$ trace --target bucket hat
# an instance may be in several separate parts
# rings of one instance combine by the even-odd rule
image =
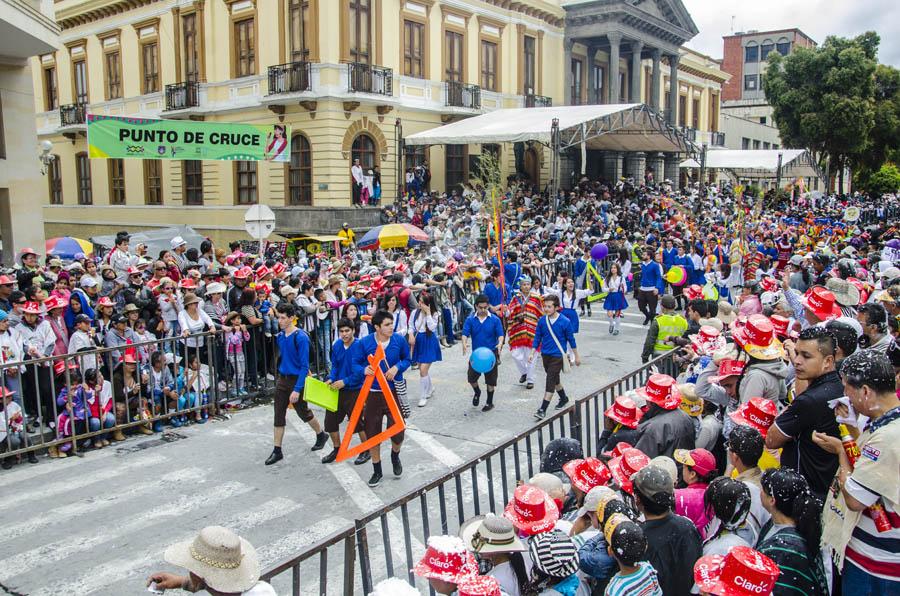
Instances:
[[[695,583],[701,591],[719,596],[754,596],[771,593],[780,574],[780,569],[774,561],[765,555],[747,546],[735,546],[725,556],[711,555],[702,557],[694,564],[694,575]]]
[[[604,486],[612,477],[606,465],[598,459],[593,457],[589,457],[585,459],[577,459],[566,462],[563,466],[563,470],[570,480],[572,485],[585,493],[589,492],[593,488],[599,486]]]
[[[626,395],[621,395],[616,397],[613,403],[605,412],[605,416],[630,429],[635,429],[645,413],[635,404],[634,400]]]
[[[736,424],[749,426],[758,430],[765,439],[768,430],[774,422],[777,416],[777,407],[773,401],[762,397],[752,397],[735,411],[729,414],[730,417]]]
[[[726,340],[725,336],[718,330],[711,326],[701,326],[698,333],[689,336],[692,346],[695,352],[700,355],[711,355],[712,353],[721,349],[725,346]]]
[[[512,522],[515,528],[528,535],[534,535],[546,532],[552,529],[559,518],[559,511],[554,501],[540,488],[530,485],[521,485],[515,489],[513,497],[505,509],[503,515]]]
[[[774,328],[770,320],[763,315],[751,315],[745,325],[736,328],[732,335],[736,342],[752,357],[762,360],[773,360],[783,357],[784,351],[781,342],[775,337]]]
[[[454,583],[467,576],[476,574],[478,569],[477,564],[473,556],[466,550],[462,540],[455,536],[442,535],[429,537],[426,550],[423,556],[413,569],[415,575],[430,579],[436,579]]]
[[[191,304],[198,303],[200,302],[200,300],[196,295],[192,294],[191,294],[187,296],[186,296],[183,301],[183,306],[187,306]]]
[[[641,469],[649,465],[650,459],[647,455],[637,449],[624,449],[621,456],[610,460],[609,467],[613,477],[622,489],[629,494],[633,492],[631,477]]]
[[[837,304],[834,293],[823,287],[818,286],[810,289],[806,296],[800,300],[802,305],[819,319],[825,321],[841,316],[841,310]]]
[[[165,551],[164,558],[168,563],[184,568],[202,578],[207,585],[217,591],[224,592],[244,592],[250,590],[259,580],[260,570],[258,556],[252,545],[229,530],[220,526],[209,526],[202,529],[193,540],[174,544]]]
[[[577,547],[572,539],[560,531],[554,530],[534,537],[529,544],[529,553],[535,567],[543,573],[553,578],[560,579],[567,578],[578,570],[578,564],[579,560]]]
[[[691,417],[698,417],[702,415],[704,404],[703,400],[697,394],[695,385],[691,382],[677,386],[681,395],[681,402],[678,407]]]
[[[225,283],[217,282],[211,282],[206,287],[206,295],[219,294],[224,294],[226,289]]]
[[[680,395],[678,391],[675,379],[668,375],[658,373],[650,376],[645,386],[636,390],[637,394],[648,402],[653,403],[666,410],[674,410],[680,403]]]
[[[726,301],[720,301],[718,304],[718,312],[716,316],[724,325],[728,325],[734,321],[737,317],[731,304]]]
[[[488,514],[483,516],[477,516],[467,520],[460,529],[460,536],[467,549],[480,554],[514,552],[524,552],[526,548],[516,535],[515,529],[510,520],[504,517],[493,514]]]

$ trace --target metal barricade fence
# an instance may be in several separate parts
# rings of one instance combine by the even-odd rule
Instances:
[[[617,395],[644,385],[654,371],[676,375],[676,366],[670,352],[643,365],[586,396],[577,399],[572,405],[479,456],[466,462],[387,505],[356,520],[353,526],[322,539],[295,556],[268,569],[262,575],[262,579],[274,583],[278,592],[298,596],[302,593],[316,593],[322,596],[338,594],[368,594],[376,583],[388,577],[400,577],[414,584],[413,566],[422,555],[429,535],[456,534],[465,519],[489,512],[500,513],[511,498],[516,486],[539,471],[541,454],[548,442],[561,437],[572,437],[581,440],[586,455],[596,455],[597,441],[603,428],[603,413]]]

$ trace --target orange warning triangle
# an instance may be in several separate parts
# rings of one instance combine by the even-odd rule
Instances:
[[[381,368],[381,362],[385,360],[385,355],[382,346],[378,345],[375,355],[368,355],[369,365],[375,374],[366,376],[360,391],[339,448],[336,461],[340,462],[364,452],[387,439],[405,430],[405,423],[393,394]],[[357,426],[361,417],[365,402],[368,398],[372,385],[376,379],[394,423],[382,432],[351,448],[350,443],[352,437],[357,431]]]

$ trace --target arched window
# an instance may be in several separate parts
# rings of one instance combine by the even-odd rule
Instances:
[[[375,141],[367,134],[363,133],[355,138],[352,147],[352,155],[351,160],[359,159],[363,170],[367,170],[377,165],[377,154]]]
[[[286,165],[287,171],[287,205],[312,205],[312,156],[310,144],[307,138],[301,134],[294,134],[291,139],[291,148],[290,163]]]

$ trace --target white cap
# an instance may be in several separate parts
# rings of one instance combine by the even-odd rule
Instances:
[[[96,279],[90,276],[83,276],[80,281],[80,286],[83,288],[88,288],[97,286],[97,282]]]
[[[172,238],[170,242],[171,246],[173,249],[186,244],[186,242],[181,236],[177,236],[173,238]]]

